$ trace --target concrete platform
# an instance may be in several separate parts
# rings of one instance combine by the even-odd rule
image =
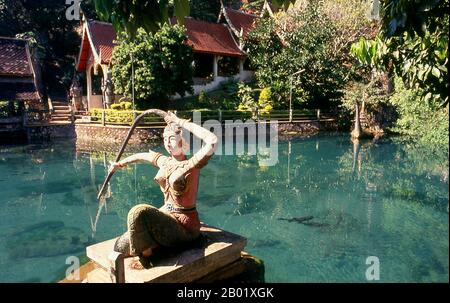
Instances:
[[[215,272],[217,272],[239,260],[247,241],[244,237],[210,226],[202,225],[201,232],[205,240],[202,245],[181,251],[167,252],[168,254],[152,259],[153,267],[148,269],[137,270],[130,267],[131,263],[139,258],[135,257],[125,258],[121,254],[113,251],[113,248],[116,238],[87,247],[86,252],[88,256],[98,268],[88,273],[86,282],[91,283],[180,283],[187,283],[201,280]]]

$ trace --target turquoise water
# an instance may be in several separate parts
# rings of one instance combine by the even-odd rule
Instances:
[[[448,155],[431,155],[421,148],[392,139],[385,139],[378,142],[364,141],[356,147],[345,135],[321,135],[316,137],[279,142],[279,163],[266,168],[260,157],[248,155],[234,156],[215,156],[201,173],[198,207],[202,221],[248,237],[246,251],[264,260],[267,282],[366,282],[367,258],[373,255],[379,259],[380,282],[449,282]],[[105,164],[115,157],[115,153],[78,151],[74,143],[63,143],[0,147],[0,282],[53,282],[63,277],[68,266],[65,258],[78,255],[83,263],[84,246],[122,234],[125,229],[125,220],[128,210],[137,203],[146,202],[159,207],[162,202],[162,196],[153,178],[157,170],[149,165],[132,165],[114,175],[110,188],[111,196],[99,211],[96,193],[105,176]],[[288,219],[313,216],[307,225]]]

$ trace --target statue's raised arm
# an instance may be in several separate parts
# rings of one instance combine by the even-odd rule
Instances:
[[[129,211],[127,219],[128,230],[116,241],[115,250],[131,256],[140,256],[141,264],[133,263],[133,268],[139,268],[146,265],[145,259],[152,255],[154,250],[160,247],[176,247],[195,240],[199,237],[201,225],[196,207],[196,202],[200,173],[200,169],[205,166],[216,150],[218,139],[215,134],[206,129],[187,120],[178,118],[175,114],[168,112],[164,118],[167,123],[163,134],[165,150],[170,154],[166,156],[154,151],[133,155],[114,164],[111,170],[116,170],[128,164],[136,162],[147,162],[160,169],[154,179],[159,185],[164,197],[164,206],[157,208],[148,204],[138,204]],[[182,136],[183,129],[190,132],[204,142],[203,146],[188,160],[185,154],[187,145]]]
[[[180,169],[175,172],[177,176],[184,175],[189,169],[196,168],[200,169],[205,166],[216,150],[217,146],[218,139],[216,135],[208,130],[198,125],[187,120],[178,118],[175,114],[170,112],[166,115],[165,120],[168,124],[168,125],[175,124],[175,127],[179,126],[188,131],[204,142],[203,146],[187,161],[187,165],[184,166]]]

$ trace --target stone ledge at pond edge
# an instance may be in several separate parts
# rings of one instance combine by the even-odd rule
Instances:
[[[128,134],[130,127],[128,126],[106,126],[80,123],[75,125],[75,130],[77,139],[77,143],[95,143],[96,145],[101,144],[121,144]],[[278,131],[279,135],[297,134],[300,135],[310,135],[319,131],[333,131],[338,129],[337,124],[335,120],[329,119],[330,120],[313,121],[315,120],[288,122],[278,122]],[[130,145],[136,144],[151,143],[159,142],[162,138],[163,127],[137,127],[134,131],[129,141]],[[238,128],[245,128],[245,124],[236,124],[230,126]],[[223,126],[225,130],[228,126]]]
[[[77,141],[94,141],[97,143],[116,143],[121,144],[128,134],[130,127],[128,126],[106,126],[98,125],[76,124],[75,129]],[[136,144],[152,142],[162,139],[163,128],[141,128],[137,127],[134,131],[129,141],[129,144]]]

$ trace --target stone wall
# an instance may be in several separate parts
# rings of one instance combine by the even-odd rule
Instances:
[[[104,150],[117,151],[120,147],[129,132],[130,126],[106,126],[84,123],[76,123],[78,124],[29,126],[25,129],[27,142],[60,139],[76,139],[77,143],[83,150]],[[316,133],[320,131],[334,131],[338,130],[337,124],[335,120],[331,120],[294,122],[294,123],[279,122],[278,126],[279,138],[282,141],[284,137],[299,136],[308,136]],[[147,144],[161,144],[163,127],[143,128],[138,127],[134,131],[129,141],[129,146],[135,146],[137,150],[141,150],[141,144],[145,149]],[[236,129],[235,135],[240,132],[236,131],[241,128],[245,128],[245,124],[227,125]],[[223,136],[227,133],[225,126],[222,131]],[[15,134],[14,139],[19,139]],[[268,131],[271,127],[267,125]]]
[[[27,139],[29,142],[46,140],[61,139],[72,139],[76,138],[75,128],[73,124],[68,124],[64,125],[50,125],[30,126],[26,127]]]
[[[338,126],[337,122],[333,119],[326,119],[328,120],[314,121],[314,120],[298,122],[294,122],[290,123],[280,122],[278,128],[280,134],[293,133],[298,134],[302,134],[307,135],[319,132],[320,131],[338,131]]]
[[[95,146],[102,146],[109,150],[114,150],[121,146],[129,131],[130,126],[106,126],[91,124],[85,124],[79,123],[75,125],[77,141],[77,145],[87,147],[88,150],[95,149]],[[280,136],[287,135],[310,135],[322,131],[337,131],[337,122],[331,120],[295,122],[293,123],[280,122],[278,125],[278,131]],[[159,127],[157,128],[136,128],[133,133],[129,141],[129,145],[135,145],[153,143],[161,143],[163,128]],[[246,124],[235,124],[233,125],[228,125],[228,127],[233,127],[237,129],[245,128]],[[222,133],[225,136],[227,127],[223,126]],[[267,131],[271,127],[267,125]]]
[[[108,145],[121,144],[125,139],[128,134],[130,127],[128,126],[106,126],[90,124],[80,124],[75,124],[75,129],[77,141],[94,142]],[[163,128],[143,128],[137,127],[134,131],[129,141],[129,144],[136,144],[152,142],[162,139]]]

